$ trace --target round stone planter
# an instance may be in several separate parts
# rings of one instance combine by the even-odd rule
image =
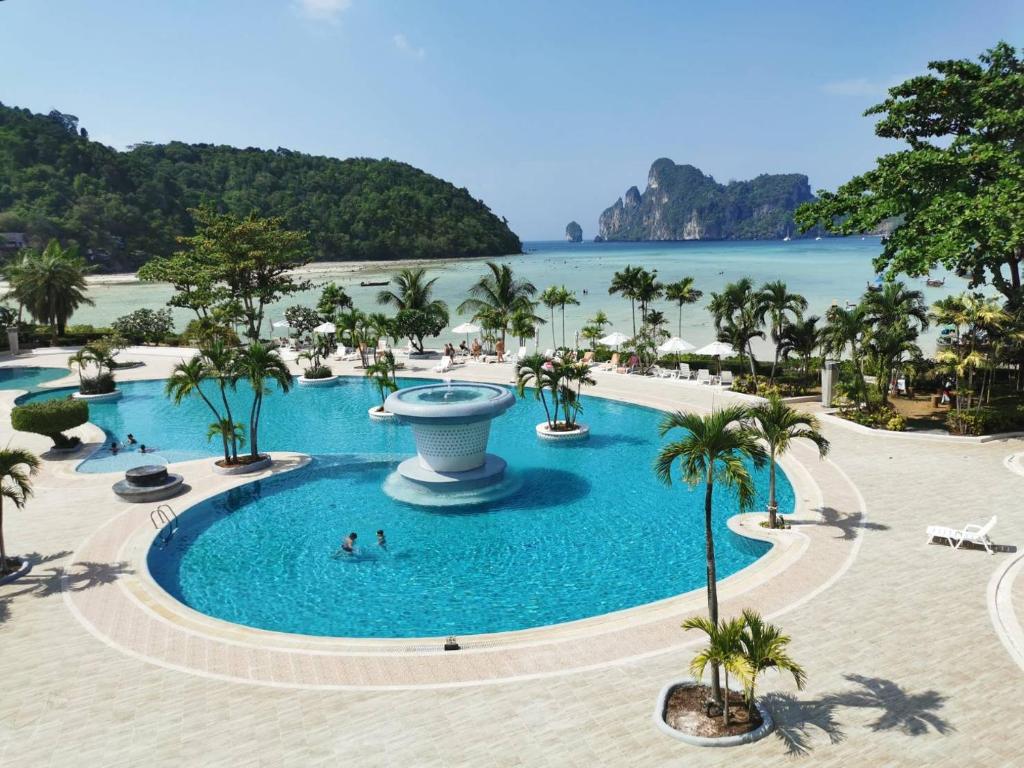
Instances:
[[[371,420],[382,422],[390,422],[395,420],[397,416],[389,411],[380,409],[381,408],[375,406],[368,409],[368,414]]]
[[[570,431],[561,431],[551,430],[547,422],[542,422],[536,426],[536,433],[542,439],[560,442],[567,442],[588,439],[590,431],[588,426],[580,423],[576,424],[577,429]]]
[[[145,465],[127,470],[124,479],[117,482],[111,487],[115,494],[126,501],[134,503],[144,503],[165,500],[179,493],[183,487],[183,478],[180,474],[169,473],[164,465]]]
[[[220,475],[236,475],[247,474],[261,471],[270,468],[273,462],[271,456],[267,455],[262,455],[260,459],[253,462],[225,467],[214,463],[213,468],[214,473]]]
[[[64,457],[72,455],[79,451],[85,444],[84,442],[80,442],[72,446],[64,447],[51,446],[49,450],[46,453]]]
[[[72,393],[74,399],[82,400],[88,402],[110,402],[118,400],[122,397],[122,392],[116,388],[113,392],[100,394],[83,394],[79,392]]]
[[[329,386],[335,384],[339,377],[335,375],[325,378],[319,378],[309,379],[302,375],[297,378],[298,383],[302,386],[318,387],[319,386]]]
[[[677,679],[669,682],[662,688],[659,694],[653,716],[654,725],[661,732],[680,741],[696,746],[707,747],[729,747],[752,743],[766,737],[774,728],[774,723],[768,711],[758,703],[754,703],[762,718],[762,724],[753,731],[735,736],[707,737],[692,735],[671,727],[665,720],[666,703],[672,691],[679,687],[692,687],[696,685],[692,679]]]
[[[31,571],[32,566],[30,560],[22,560],[21,565],[18,570],[0,578],[0,585],[12,583],[26,575]]]

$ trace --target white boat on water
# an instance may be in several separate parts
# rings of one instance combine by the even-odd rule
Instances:
[[[783,239],[783,242],[788,242],[791,240],[790,236],[786,235]]]
[[[823,239],[822,238],[821,236],[817,236],[816,238],[815,236],[815,241],[819,241]]]

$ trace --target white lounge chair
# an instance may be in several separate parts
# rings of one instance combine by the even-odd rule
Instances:
[[[720,383],[723,388],[731,388],[734,382],[733,375],[732,371],[728,370],[722,370],[720,377]]]
[[[696,379],[697,383],[702,384],[711,384],[711,377],[709,369],[699,369],[697,372]]]
[[[688,380],[692,377],[692,373],[690,367],[687,363],[681,363],[678,368],[676,374],[676,378],[683,380]]]
[[[658,378],[672,378],[674,375],[674,371],[656,365],[651,368],[651,375]]]
[[[983,546],[989,554],[994,554],[992,548],[993,544],[988,535],[997,523],[997,516],[993,516],[985,525],[967,524],[962,529],[958,529],[941,526],[931,526],[927,527],[928,542],[930,543],[937,538],[942,538],[946,539],[950,547],[957,550],[964,542]]]
[[[451,370],[453,366],[451,359],[445,355],[441,360],[433,369],[434,371],[439,373],[443,373],[447,372]]]
[[[615,371],[619,365],[620,358],[618,352],[612,354],[612,356],[608,362],[601,364],[599,370],[606,371]]]

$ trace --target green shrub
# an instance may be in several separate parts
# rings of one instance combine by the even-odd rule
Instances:
[[[304,370],[304,375],[306,379],[323,379],[330,378],[333,374],[330,368],[324,365],[306,367]]]
[[[164,340],[167,335],[173,331],[173,321],[170,309],[155,310],[143,308],[134,311],[127,315],[117,318],[112,324],[112,329],[133,344],[140,344],[144,343],[157,344]]]
[[[12,425],[16,430],[44,435],[50,438],[58,448],[69,447],[81,441],[77,438],[68,438],[63,432],[86,423],[89,419],[89,411],[87,402],[70,399],[52,400],[16,406],[12,411],[11,418]]]
[[[947,428],[951,434],[978,436],[1018,430],[1024,427],[1024,407],[1020,406],[1005,408],[982,408],[978,411],[972,410],[950,411],[947,416]]]
[[[89,377],[82,377],[79,390],[84,395],[90,395],[107,394],[115,391],[116,385],[114,377],[112,373],[105,371],[95,376]]]

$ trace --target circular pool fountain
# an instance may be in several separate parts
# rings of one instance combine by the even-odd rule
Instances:
[[[504,387],[490,384],[445,382],[409,388],[391,393],[384,406],[402,423],[411,425],[418,456],[403,460],[397,470],[399,476],[421,488],[425,488],[437,493],[457,493],[489,486],[502,480],[507,464],[505,459],[486,452],[492,420],[506,411],[516,402],[512,393]]]

